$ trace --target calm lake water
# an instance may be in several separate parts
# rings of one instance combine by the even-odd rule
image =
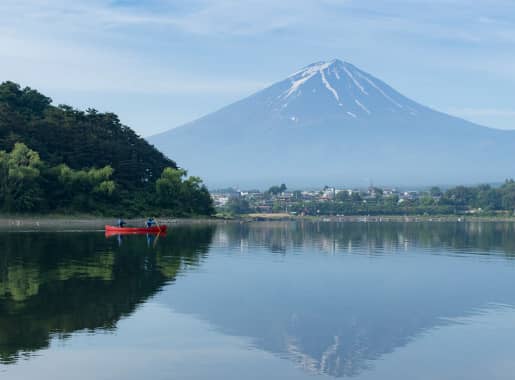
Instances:
[[[107,239],[102,232],[76,232],[0,233],[0,379],[229,379],[312,379],[349,376],[358,379],[513,379],[515,372],[515,225],[498,223],[378,223],[257,223],[214,226],[184,226],[172,228],[168,235],[155,240],[142,235]]]

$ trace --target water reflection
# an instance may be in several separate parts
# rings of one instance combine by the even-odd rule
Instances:
[[[404,223],[398,222],[374,223],[286,222],[233,224],[219,230],[216,239],[219,244],[232,248],[250,247],[267,247],[271,252],[284,253],[297,250],[302,251],[309,247],[328,253],[345,252],[374,253],[387,253],[393,251],[405,251],[417,247],[454,253],[493,253],[500,252],[510,257],[515,257],[515,223],[470,223],[438,222]]]
[[[471,334],[484,322],[496,327],[497,309],[502,308],[504,328],[513,316],[515,273],[515,225],[502,223],[348,223],[251,223],[173,228],[166,237],[128,236],[106,240],[102,234],[0,234],[0,361],[13,364],[21,355],[45,348],[53,337],[67,338],[74,331],[114,331],[123,317],[135,313],[136,308],[151,298],[164,319],[175,316],[174,323],[164,320],[160,330],[149,330],[151,346],[142,346],[142,355],[159,343],[165,352],[179,352],[174,342],[182,340],[190,351],[181,360],[186,368],[199,367],[197,355],[204,348],[192,349],[189,340],[213,345],[213,334],[240,338],[252,348],[271,353],[283,363],[301,368],[298,379],[307,374],[338,377],[393,378],[385,375],[388,360],[424,341],[426,355],[445,352],[446,346],[430,343],[435,331],[466,331]],[[207,343],[206,330],[189,329],[186,336],[180,336],[179,320],[201,321],[209,325],[211,341]],[[174,370],[166,360],[159,360],[160,373]],[[236,379],[229,364],[224,373],[224,379]],[[208,349],[211,364],[220,358]],[[504,351],[515,355],[515,347],[507,346]],[[491,341],[503,344],[498,336],[490,335]],[[453,329],[460,324],[470,324],[467,329]],[[138,332],[130,329],[124,333],[132,336]],[[410,364],[404,360],[402,365],[408,369]],[[152,375],[154,367],[144,370]]]
[[[197,295],[197,287],[187,281],[177,284],[178,289],[169,293],[174,301],[163,297],[174,310],[199,316],[209,321],[225,334],[250,337],[257,347],[293,361],[308,373],[330,375],[335,377],[356,376],[373,367],[375,361],[408,344],[433,328],[447,325],[457,318],[473,315],[496,304],[515,305],[515,296],[512,291],[515,280],[514,266],[508,264],[515,251],[515,233],[513,224],[400,224],[263,223],[231,226],[218,230],[214,241],[218,251],[230,256],[217,259],[225,264],[224,275],[215,272],[216,283],[205,282]],[[491,253],[493,259],[490,263],[475,259]],[[269,259],[262,258],[263,248],[272,253]],[[321,258],[320,252],[337,256]],[[189,288],[188,298],[180,296]],[[272,258],[276,255],[283,257],[280,262]],[[403,252],[395,259],[390,255]],[[201,296],[204,302],[194,302]]]
[[[98,329],[113,330],[120,319],[132,313],[136,307],[154,294],[166,283],[174,280],[184,265],[198,266],[207,253],[214,231],[212,227],[192,228],[176,228],[173,234],[164,239],[160,238],[158,244],[148,244],[146,236],[123,236],[123,242],[117,239],[108,240],[100,233],[71,233],[59,234],[49,233],[31,234],[21,233],[1,234],[0,246],[0,363],[13,363],[22,355],[47,347],[52,336],[67,338],[71,332],[85,329],[93,332]]]

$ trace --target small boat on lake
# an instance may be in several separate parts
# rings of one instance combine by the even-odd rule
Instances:
[[[167,230],[167,225],[161,225],[149,227],[122,227],[106,225],[105,230],[106,234],[112,235],[119,234],[165,234]]]

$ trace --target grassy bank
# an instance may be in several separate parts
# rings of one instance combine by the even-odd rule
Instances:
[[[295,216],[284,213],[261,213],[263,214],[255,213],[242,215],[237,218],[247,221],[263,221],[286,220],[320,221],[333,222],[515,222],[515,216],[497,215],[499,216],[475,216],[453,215],[427,216],[429,215],[411,215],[407,216],[393,215],[369,216],[317,216]]]
[[[115,218],[98,217],[89,215],[79,215],[73,216],[59,215],[29,216],[5,215],[0,215],[0,230],[9,231],[35,231],[39,230],[56,231],[100,231],[104,230],[105,225],[115,225],[118,220]],[[222,219],[210,218],[185,218],[161,217],[156,220],[161,224],[171,225],[190,224],[200,224],[217,223],[226,222]],[[128,226],[144,227],[146,218],[134,218],[132,219],[124,219]]]
[[[451,222],[455,223],[466,222],[515,222],[515,217],[497,216],[418,216],[323,216],[292,216],[288,214],[248,214],[227,218],[185,218],[165,217],[157,218],[159,223],[168,225],[207,224],[242,223],[248,223],[272,221],[291,221],[349,223],[376,223],[397,222],[401,223],[424,222]],[[103,231],[105,225],[115,225],[117,220],[113,218],[106,218],[87,215],[68,216],[62,215],[28,216],[0,215],[0,231]],[[128,226],[144,226],[146,218],[125,219]]]

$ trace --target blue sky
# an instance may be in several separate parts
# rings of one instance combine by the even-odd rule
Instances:
[[[93,107],[118,113],[122,121],[146,136],[174,127],[208,113],[284,78],[301,67],[316,61],[339,58],[352,63],[385,81],[407,96],[428,106],[496,128],[515,129],[515,0],[185,0],[1,0],[0,5],[0,80],[11,80],[39,89],[53,98],[56,103],[66,103],[79,108]]]

